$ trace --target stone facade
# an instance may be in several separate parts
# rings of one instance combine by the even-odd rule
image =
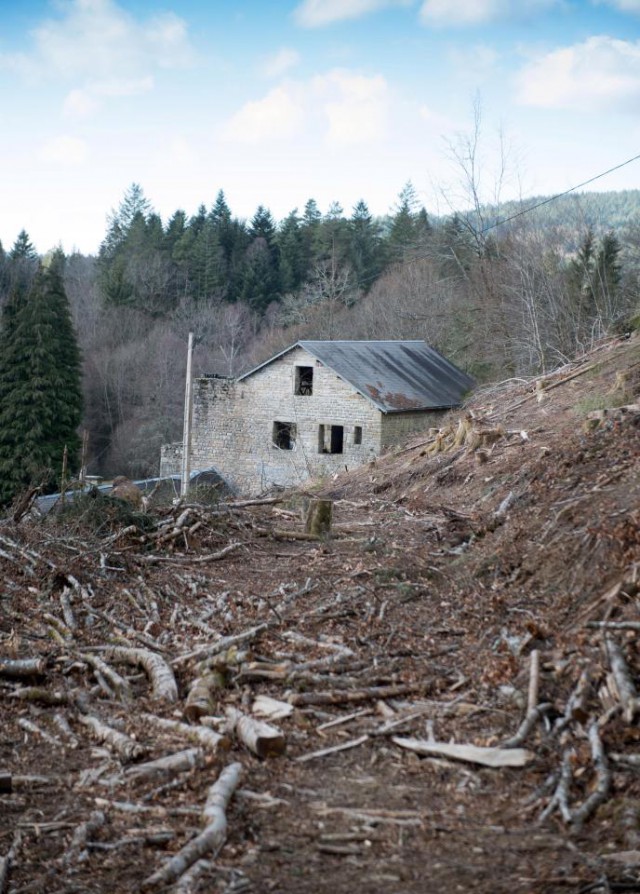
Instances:
[[[277,486],[296,486],[311,477],[326,476],[358,466],[372,459],[403,435],[436,424],[440,413],[422,412],[384,414],[346,382],[301,347],[296,347],[243,379],[201,378],[194,381],[191,468],[202,470],[213,466],[237,493],[256,494]],[[180,473],[181,445],[166,445],[162,451],[160,476]]]

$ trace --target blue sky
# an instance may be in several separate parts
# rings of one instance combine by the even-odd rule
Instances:
[[[278,220],[313,196],[323,212],[336,200],[348,213],[361,197],[375,214],[388,213],[408,179],[429,211],[442,214],[467,202],[460,169],[451,156],[468,144],[480,108],[481,125],[477,151],[480,196],[483,200],[558,193],[640,153],[640,0],[163,0],[20,0],[0,0],[0,242],[9,249],[20,229],[26,229],[40,253],[59,243],[68,251],[97,252],[109,215],[131,183],[136,181],[164,220],[179,207],[192,215],[201,203],[210,206],[222,188],[234,215],[250,218],[259,203],[268,206]],[[591,189],[610,190],[640,187],[640,160],[594,183]]]

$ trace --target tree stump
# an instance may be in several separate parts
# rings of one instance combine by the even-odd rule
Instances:
[[[331,500],[319,499],[311,499],[308,508],[306,516],[306,532],[316,536],[327,536],[331,533],[332,513],[333,502]]]

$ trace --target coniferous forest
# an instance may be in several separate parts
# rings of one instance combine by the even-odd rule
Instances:
[[[639,312],[640,242],[640,192],[575,194],[551,202],[540,198],[493,208],[471,202],[471,211],[435,217],[422,206],[409,182],[386,217],[374,218],[363,199],[347,212],[337,202],[322,210],[313,199],[278,222],[263,204],[248,221],[235,216],[222,191],[190,217],[179,209],[163,222],[138,184],[132,184],[111,216],[97,257],[55,251],[39,258],[24,230],[12,247],[0,247],[0,503],[8,501],[32,482],[56,490],[66,446],[70,474],[78,468],[80,439],[87,432],[89,472],[137,477],[157,474],[160,444],[181,437],[187,333],[195,333],[194,374],[236,375],[300,338],[333,339],[423,338],[482,382],[533,375],[551,369],[590,347],[599,337],[631,327]]]

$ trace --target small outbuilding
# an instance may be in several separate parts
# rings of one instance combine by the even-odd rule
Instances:
[[[235,492],[253,494],[274,488],[298,485],[310,477],[327,475],[364,464],[409,433],[436,425],[445,411],[460,405],[475,381],[423,341],[304,341],[296,343],[236,379],[205,377],[194,381],[191,469],[214,468]],[[178,473],[181,465],[182,445],[175,444],[162,447],[160,477]]]

